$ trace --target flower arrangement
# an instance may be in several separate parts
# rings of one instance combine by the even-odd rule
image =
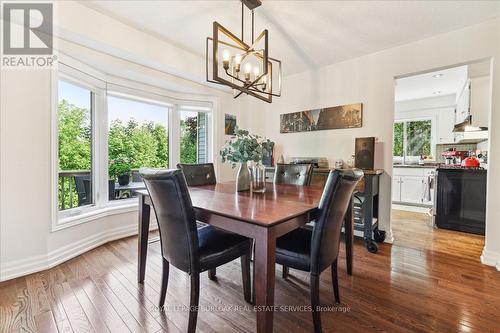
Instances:
[[[224,147],[220,151],[221,159],[223,163],[228,162],[230,163],[232,168],[236,167],[237,163],[241,163],[243,164],[252,161],[259,164],[262,160],[263,150],[272,149],[274,143],[268,139],[264,139],[257,135],[252,135],[246,130],[240,129],[236,127],[234,134],[226,143]]]

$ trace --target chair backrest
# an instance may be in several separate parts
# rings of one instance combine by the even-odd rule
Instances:
[[[181,169],[186,179],[188,186],[192,186],[209,185],[216,184],[216,179],[214,167],[213,163],[193,164],[186,164],[178,163],[177,168]]]
[[[277,164],[275,169],[274,182],[276,184],[289,184],[294,185],[305,186],[309,185],[312,177],[313,168],[313,164]]]
[[[162,256],[174,266],[181,270],[189,273],[199,271],[198,238],[195,214],[194,211],[186,182],[181,170],[177,169],[166,170],[154,169],[141,169],[140,172],[151,198],[159,228]]]
[[[363,172],[357,168],[352,170],[334,170],[330,172],[325,185],[318,209],[318,217],[314,226],[311,244],[311,274],[318,274],[335,261],[338,255],[341,234],[341,230],[346,212],[350,204],[352,195],[358,182],[363,176]]]
[[[77,193],[78,199],[78,206],[89,205],[91,202],[92,197],[91,176],[87,175],[78,175],[74,177],[75,181],[75,185]]]
[[[142,180],[142,178],[138,171],[132,171],[132,182],[141,182]]]

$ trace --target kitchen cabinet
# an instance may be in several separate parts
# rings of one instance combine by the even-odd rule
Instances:
[[[392,182],[392,201],[396,202],[400,202],[401,200],[401,177],[397,176],[394,176]]]
[[[444,144],[455,143],[455,133],[454,135],[453,130],[455,123],[455,108],[449,107],[451,108],[446,108],[438,110],[438,124],[437,135],[438,133],[437,142],[439,144]]]
[[[422,205],[431,206],[433,203],[433,199],[431,194],[430,201],[428,200],[425,194],[427,187],[428,177],[434,173],[436,169],[432,168],[417,167],[415,168],[395,167],[392,183],[392,202],[414,205]]]
[[[423,204],[424,186],[424,177],[420,176],[401,176],[401,185],[400,189],[401,195],[401,202],[416,204]]]
[[[470,111],[470,99],[471,85],[470,80],[467,80],[467,81],[457,100],[456,110],[455,123],[456,124],[463,122],[468,116]]]

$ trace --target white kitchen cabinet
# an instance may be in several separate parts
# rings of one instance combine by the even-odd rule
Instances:
[[[392,201],[396,202],[400,202],[401,200],[401,177],[397,176],[394,176],[392,182]]]
[[[454,135],[453,130],[455,123],[455,108],[446,108],[438,110],[438,124],[437,135],[438,133],[437,142],[438,144],[442,144],[455,143],[455,133]]]
[[[470,80],[468,80],[460,94],[457,100],[457,110],[455,120],[455,124],[460,123],[464,121],[469,114],[470,100],[470,93],[471,85]]]
[[[435,169],[431,168],[401,168],[395,167],[392,183],[392,201],[394,202],[406,204],[428,205],[432,205],[433,199],[431,196],[431,201],[424,201],[425,195],[426,184],[429,175],[435,172]]]
[[[471,78],[470,83],[470,113],[472,116],[472,122],[473,126],[480,127],[489,127],[490,93],[490,76],[483,76],[481,77]]]
[[[401,202],[417,204],[423,204],[424,184],[424,176],[402,176],[401,179]]]

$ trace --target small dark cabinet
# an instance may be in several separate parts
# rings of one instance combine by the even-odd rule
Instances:
[[[435,221],[437,227],[447,229],[483,235],[485,234],[486,194],[487,174],[486,170],[468,169],[446,169],[442,168],[437,170],[437,181]]]

